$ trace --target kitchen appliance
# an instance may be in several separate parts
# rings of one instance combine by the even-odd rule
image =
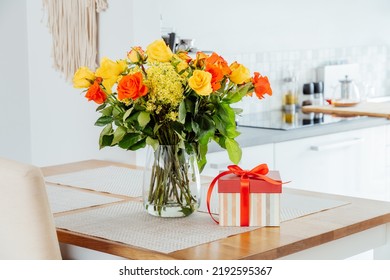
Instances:
[[[187,51],[185,52],[191,51],[192,48],[193,50],[194,44],[194,39],[180,39],[176,49],[178,51]]]
[[[317,81],[323,81],[324,85],[323,93],[325,99],[329,99],[333,98],[335,88],[339,85],[339,81],[347,75],[350,79],[354,80],[359,81],[359,64],[352,63],[354,64],[347,64],[329,65],[317,68]]]

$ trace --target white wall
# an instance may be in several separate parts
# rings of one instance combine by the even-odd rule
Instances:
[[[179,36],[195,38],[197,47],[208,50],[213,50],[223,53],[252,52],[279,50],[290,50],[369,45],[390,44],[390,1],[386,0],[284,0],[239,0],[217,0],[213,1],[205,0],[166,0],[161,2],[161,8],[164,26],[174,27]],[[179,11],[179,7],[184,8],[185,12]]]
[[[172,25],[180,36],[196,38],[197,46],[201,48],[233,53],[251,51],[312,48],[334,46],[377,44],[390,44],[390,1],[384,0],[326,0],[321,1],[299,0],[290,1],[220,0],[211,1],[205,0],[190,1],[186,0],[109,0],[109,9],[100,15],[100,54],[114,59],[123,57],[130,46],[135,45],[144,46],[159,36],[159,14],[163,14],[164,25]],[[1,102],[0,119],[0,156],[6,156],[39,165],[49,165],[94,158],[128,162],[134,162],[134,153],[114,148],[98,149],[98,136],[101,130],[93,125],[97,117],[94,111],[96,106],[92,103],[88,103],[79,90],[73,89],[70,83],[65,82],[62,76],[52,68],[51,53],[51,37],[47,28],[41,0],[0,0],[0,33],[2,40],[0,47],[0,83],[2,87],[0,91]],[[352,21],[344,15],[353,15]]]
[[[60,73],[53,70],[51,56],[51,36],[47,27],[40,0],[27,1],[28,18],[27,20],[28,26],[30,89],[31,126],[31,145],[32,163],[41,166],[88,159],[105,159],[131,163],[135,163],[135,152],[127,152],[117,148],[106,148],[99,151],[98,140],[101,128],[93,126],[98,116],[95,112],[96,104],[87,101],[79,89],[74,89],[70,82],[66,82]],[[151,1],[142,1],[117,0],[109,2],[109,8],[104,12],[100,14],[100,35],[99,39],[101,57],[106,56],[114,60],[125,57],[127,50],[133,45],[144,44],[146,38],[149,42],[151,37],[155,38],[159,35],[158,22],[158,14],[155,15],[155,26],[149,27],[152,21],[140,22],[139,17],[132,11],[150,6]],[[134,29],[140,29],[141,22],[147,36],[141,37]]]
[[[28,59],[26,13],[26,5],[25,0],[14,1],[12,0],[0,0],[0,36],[1,40],[0,49],[0,157],[4,157],[25,162],[30,162],[31,158],[30,139],[30,120],[29,97],[29,88],[28,83],[29,79],[28,68]]]

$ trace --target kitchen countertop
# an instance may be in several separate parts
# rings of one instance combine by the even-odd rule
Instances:
[[[242,133],[236,139],[242,148],[247,147],[294,140],[309,137],[318,136],[354,130],[390,124],[390,120],[385,118],[367,117],[362,117],[358,118],[350,119],[334,123],[313,125],[296,129],[286,130],[256,128],[244,127],[238,126],[238,130]],[[209,146],[208,152],[217,152],[223,150],[215,142],[211,142]]]

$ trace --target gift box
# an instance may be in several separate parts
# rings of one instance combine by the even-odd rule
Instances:
[[[222,177],[218,180],[219,212],[219,225],[224,226],[280,226],[280,206],[281,181],[278,171],[270,171],[267,175],[267,177],[280,182],[280,184],[276,185],[260,179],[254,178],[249,178],[249,193],[247,198],[242,198],[243,194],[240,192],[241,188],[241,177],[234,174],[229,174]],[[243,211],[247,213],[242,213]]]
[[[221,226],[280,226],[280,195],[282,191],[282,182],[278,171],[269,171],[267,165],[262,164],[249,171],[243,170],[239,167],[235,165],[229,166],[229,170],[222,172],[215,178],[211,184],[208,193],[207,206],[212,219]],[[219,213],[219,221],[216,220],[210,212],[209,200],[214,186],[218,181]]]

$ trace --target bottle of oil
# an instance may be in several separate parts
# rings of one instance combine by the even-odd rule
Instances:
[[[297,115],[298,100],[298,96],[297,79],[295,75],[291,75],[289,76],[284,78],[283,81],[282,87],[283,93],[283,100],[282,100],[285,122],[290,124],[294,123]]]

